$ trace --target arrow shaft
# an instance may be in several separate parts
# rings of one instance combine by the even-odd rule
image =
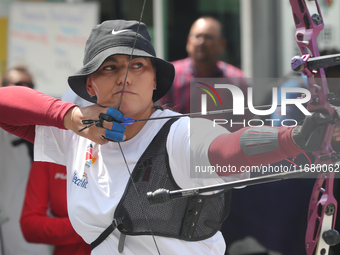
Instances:
[[[161,119],[174,118],[178,118],[190,116],[190,117],[206,115],[211,115],[224,113],[228,113],[233,112],[233,109],[225,109],[223,110],[207,111],[205,115],[200,112],[193,113],[181,114],[170,116],[155,117],[142,119],[136,119],[135,122],[142,121],[157,120]],[[273,105],[264,105],[260,106],[256,106],[256,108],[260,109],[264,108],[268,108],[272,106]],[[245,107],[244,109],[249,109],[249,107]],[[279,103],[277,106],[281,106]]]

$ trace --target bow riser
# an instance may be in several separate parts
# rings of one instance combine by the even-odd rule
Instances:
[[[289,0],[292,6],[294,19],[296,28],[296,32],[295,37],[301,52],[305,58],[320,56],[317,46],[317,38],[324,27],[323,18],[317,1],[311,1],[297,0]],[[308,105],[308,110],[312,112],[316,111],[320,111],[328,114],[334,116],[335,112],[334,108],[329,104],[328,97],[329,91],[325,74],[324,69],[313,70],[311,73],[308,69],[304,73],[308,78],[308,88],[311,93],[311,99]],[[327,164],[334,163],[331,158],[334,152],[330,144],[331,144],[332,134],[334,129],[334,125],[328,125],[323,142],[319,151],[313,154],[316,156],[315,164]]]
[[[313,189],[309,206],[308,219],[308,225],[306,235],[306,251],[308,255],[328,255],[330,245],[326,243],[323,234],[328,233],[334,229],[336,217],[337,203],[333,195],[334,172],[332,173],[324,173],[319,175]],[[323,19],[321,13],[317,0],[290,0],[293,12],[296,29],[296,40],[302,54],[302,58],[306,61],[311,57],[316,57],[320,56],[317,46],[317,38],[324,27]],[[305,67],[303,73],[307,76],[308,88],[311,93],[311,100],[309,101],[307,109],[311,112],[322,112],[331,116],[335,117],[335,110],[331,105],[329,101],[329,90],[324,69],[313,70],[309,70]],[[334,128],[334,124],[328,124],[325,133],[320,149],[313,153],[316,157],[314,165],[320,165],[334,163],[336,154],[331,145],[332,136]]]
[[[317,46],[317,38],[320,33],[323,29],[324,25],[322,21],[323,19],[317,1],[309,1],[309,6],[313,11],[312,16],[310,13],[305,1],[303,0],[290,0],[291,6],[292,4],[294,20],[296,28],[296,40],[300,49],[303,54],[313,54],[313,58],[319,56],[319,52]],[[311,18],[314,14],[319,15],[320,19],[316,25]],[[314,2],[315,6],[311,6]]]

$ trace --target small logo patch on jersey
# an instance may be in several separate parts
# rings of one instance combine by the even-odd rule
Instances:
[[[140,178],[141,177],[142,177],[142,181],[149,181],[152,170],[152,164],[153,166],[152,159],[153,158],[148,158],[150,159],[145,160],[138,165],[134,176],[133,178],[134,182],[138,182]]]
[[[94,165],[95,161],[96,163],[97,157],[94,157],[93,152],[93,146],[91,143],[87,148],[86,152],[85,161],[85,168],[90,168],[93,163]]]
[[[87,175],[85,172],[82,177],[83,178],[78,178],[77,171],[74,171],[74,174],[72,179],[72,183],[73,183],[78,186],[82,188],[85,188],[86,189],[88,184],[88,180]]]

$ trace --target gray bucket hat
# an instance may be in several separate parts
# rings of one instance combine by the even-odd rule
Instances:
[[[86,89],[86,82],[87,76],[97,71],[105,60],[112,55],[131,55],[134,43],[135,43],[135,47],[133,51],[133,56],[146,57],[152,58],[154,61],[154,65],[156,68],[156,74],[157,90],[154,90],[152,98],[154,102],[163,97],[171,88],[174,78],[175,72],[174,67],[171,63],[156,57],[155,51],[151,42],[151,38],[144,23],[140,23],[140,26],[136,42],[135,41],[136,34],[138,27],[138,21],[113,20],[106,21],[94,27],[86,43],[83,63],[83,67],[73,75],[68,77],[68,82],[70,87],[77,95],[86,100],[95,103],[97,102],[97,97],[90,97]]]

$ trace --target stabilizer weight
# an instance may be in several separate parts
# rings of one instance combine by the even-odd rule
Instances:
[[[325,231],[322,235],[322,237],[327,244],[331,246],[334,246],[340,243],[340,236],[338,232],[339,231],[333,230],[327,230],[329,231]]]

